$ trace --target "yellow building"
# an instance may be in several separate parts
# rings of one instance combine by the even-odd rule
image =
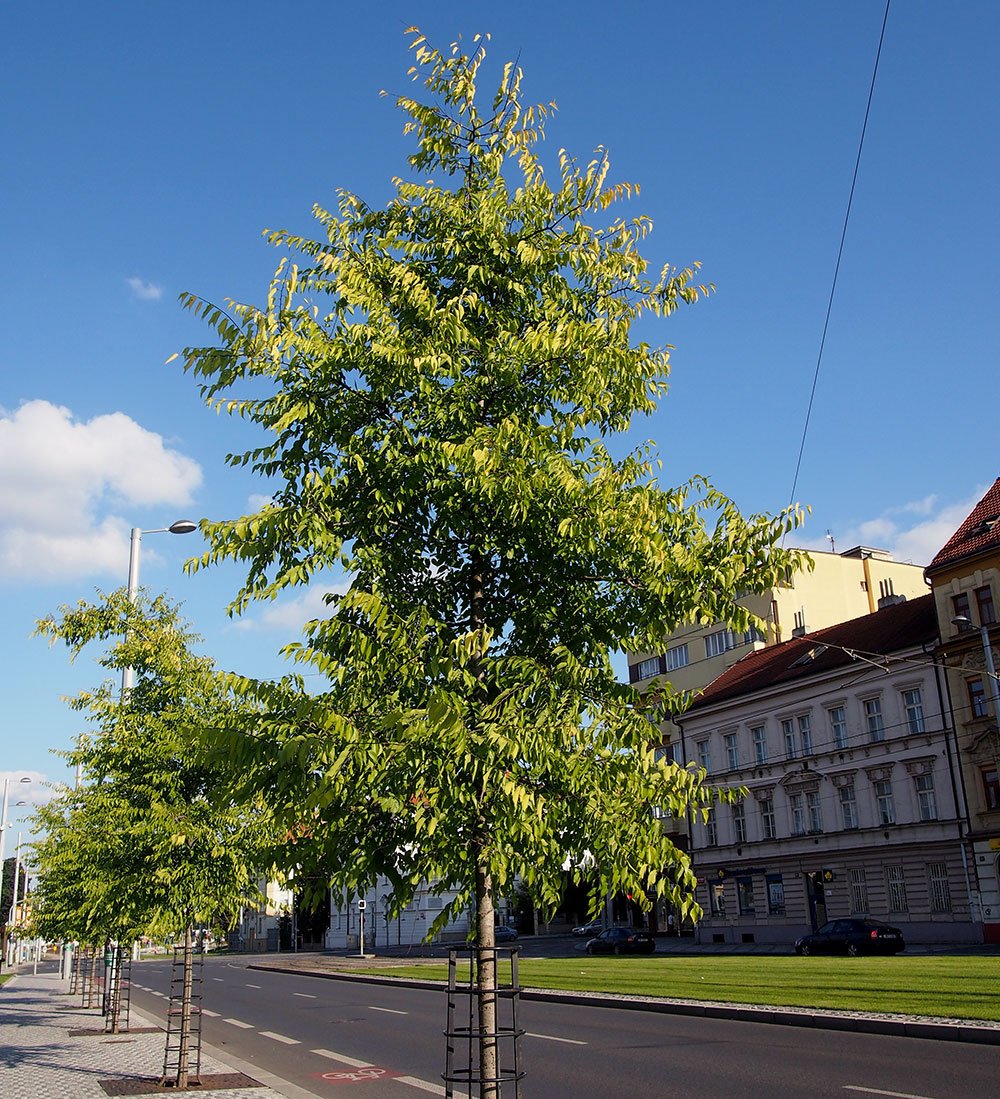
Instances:
[[[922,566],[894,561],[887,551],[859,546],[842,553],[810,551],[815,569],[791,574],[788,583],[759,596],[748,596],[742,604],[765,623],[767,629],[737,635],[721,623],[684,626],[673,633],[662,653],[629,654],[629,681],[643,690],[654,678],[661,677],[680,690],[700,690],[751,651],[858,617],[904,598],[916,598],[928,592]]]
[[[968,835],[978,886],[984,937],[987,942],[1000,942],[1000,737],[998,729],[1000,689],[995,670],[1000,660],[1000,628],[996,609],[1000,600],[1000,482],[999,478],[928,566],[925,574],[933,592],[941,640],[937,661],[945,668],[968,806]]]

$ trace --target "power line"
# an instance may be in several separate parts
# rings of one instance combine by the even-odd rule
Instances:
[[[863,147],[873,96],[881,51],[889,12],[890,0],[886,0],[884,16],[873,70],[869,92],[848,201],[822,333],[795,470],[789,501],[789,507],[794,501],[819,375],[846,238],[847,231],[860,165]]]

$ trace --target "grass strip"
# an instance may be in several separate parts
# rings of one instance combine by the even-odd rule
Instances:
[[[856,1010],[961,1019],[1000,1021],[1000,958],[976,956],[937,956],[836,958],[822,957],[746,956],[699,958],[669,956],[608,958],[579,957],[563,959],[520,959],[520,980],[522,987],[570,991],[582,991],[822,1009]],[[365,967],[354,972],[391,976],[446,980],[447,965],[424,963],[389,967]]]

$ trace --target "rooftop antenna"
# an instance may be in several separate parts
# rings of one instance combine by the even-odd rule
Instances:
[[[831,548],[831,552],[836,552],[835,541],[832,531],[829,528],[826,533],[826,539],[830,542]]]

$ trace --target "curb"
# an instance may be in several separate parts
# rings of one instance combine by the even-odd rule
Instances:
[[[521,993],[522,1000],[592,1007],[613,1007],[619,1009],[676,1015],[881,1035],[1000,1046],[1000,1026],[967,1024],[944,1020],[904,1019],[861,1014],[846,1014],[816,1010],[733,1004],[729,1005],[616,996],[610,999],[602,994],[572,993],[524,988]],[[437,991],[445,991],[445,983],[421,979],[328,972],[271,965],[249,964],[247,969],[342,981]]]

